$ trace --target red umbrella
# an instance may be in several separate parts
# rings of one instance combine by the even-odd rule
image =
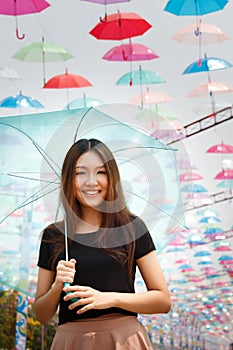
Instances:
[[[119,12],[106,16],[105,20],[102,20],[88,33],[92,35],[97,39],[108,40],[120,40],[142,35],[143,34],[152,27],[147,21],[138,15],[134,13],[123,13]]]
[[[73,74],[69,74],[67,70],[66,70],[65,74],[58,75],[51,78],[50,78],[44,86],[44,88],[60,89],[61,88],[79,88],[92,86],[92,85],[88,80],[83,77],[79,75]]]
[[[79,75],[73,74],[69,74],[67,70],[66,70],[65,74],[58,75],[51,78],[46,83],[43,88],[52,89],[62,89],[66,88],[67,90],[67,109],[69,109],[69,96],[68,89],[71,88],[76,88],[89,87],[93,85],[88,81],[88,80],[83,77]]]

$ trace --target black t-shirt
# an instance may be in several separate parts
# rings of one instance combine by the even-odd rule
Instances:
[[[138,218],[132,221],[136,233],[134,261],[132,275],[132,279],[129,278],[127,268],[116,259],[102,249],[98,248],[94,243],[100,231],[76,235],[77,239],[74,238],[69,246],[69,259],[75,258],[77,262],[76,267],[76,272],[73,284],[88,286],[103,292],[116,292],[135,293],[134,286],[136,267],[136,260],[140,258],[155,249],[151,236],[142,220]],[[70,302],[63,300],[65,294],[63,291],[60,298],[59,311],[59,324],[76,320],[97,317],[101,315],[112,313],[120,313],[128,315],[135,315],[137,314],[118,308],[110,308],[102,310],[91,310],[79,315],[76,313],[77,309],[71,310],[68,309]],[[43,233],[39,255],[38,266],[45,269],[55,271],[56,267],[52,267],[51,261],[54,255],[54,242],[51,242],[55,236],[59,234],[64,236],[62,232],[50,228],[46,228]],[[65,259],[65,255],[63,251],[59,256],[57,260]],[[120,248],[123,253],[127,252],[123,244]]]

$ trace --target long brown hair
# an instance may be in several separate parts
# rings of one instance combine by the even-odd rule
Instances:
[[[134,259],[135,243],[135,231],[132,222],[133,215],[126,206],[124,195],[120,180],[120,173],[115,159],[109,148],[99,140],[93,138],[91,139],[81,139],[73,144],[67,153],[64,159],[61,176],[61,187],[60,196],[62,204],[66,214],[68,236],[70,243],[74,236],[78,221],[82,219],[81,214],[81,206],[75,195],[74,185],[75,171],[76,163],[80,156],[87,152],[96,152],[102,160],[106,169],[108,180],[108,184],[107,197],[104,206],[101,210],[103,212],[101,226],[101,232],[96,242],[97,246],[120,261],[123,266],[127,267],[130,278],[132,275],[132,271]],[[64,248],[64,244],[54,257],[54,261]],[[125,241],[124,247],[127,249],[122,250],[120,246]],[[115,233],[110,236],[109,231]]]

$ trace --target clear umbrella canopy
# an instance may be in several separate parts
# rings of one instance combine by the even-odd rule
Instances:
[[[120,169],[121,179],[127,203],[130,209],[144,220],[152,235],[159,253],[177,233],[184,224],[179,185],[176,167],[175,150],[139,131],[121,122],[122,116],[139,112],[137,106],[124,105],[104,105],[93,108],[45,113],[12,117],[1,118],[0,129],[2,144],[0,179],[1,199],[0,220],[4,243],[1,249],[1,282],[32,294],[35,280],[35,264],[39,241],[38,234],[49,222],[62,219],[62,213],[58,204],[60,180],[60,173],[63,159],[67,151],[75,140],[82,138],[97,138],[107,144],[112,151]],[[29,276],[21,275],[21,271],[28,271]],[[21,260],[23,256],[28,258],[26,262]],[[64,134],[71,137],[64,138]],[[27,265],[30,261],[31,268]]]

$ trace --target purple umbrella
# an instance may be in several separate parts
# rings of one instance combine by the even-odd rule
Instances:
[[[105,5],[105,9],[107,8],[107,5],[112,4],[114,4],[126,2],[130,2],[132,0],[80,0],[83,1],[89,2],[97,4]],[[100,16],[100,21],[102,22],[106,22],[107,18],[107,10],[105,10],[105,14],[104,18],[103,20]]]
[[[112,4],[120,3],[125,2],[129,2],[132,0],[80,0],[82,1],[91,2],[93,3],[105,5]]]

